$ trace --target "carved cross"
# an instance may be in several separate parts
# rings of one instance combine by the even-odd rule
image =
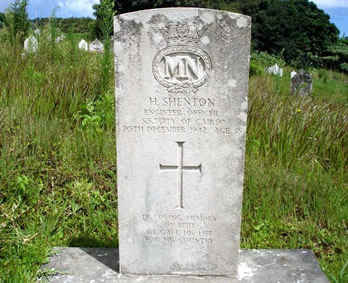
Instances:
[[[180,141],[176,142],[178,146],[177,149],[177,165],[164,165],[160,164],[160,170],[173,170],[177,171],[177,180],[178,188],[177,186],[178,194],[178,201],[179,205],[178,207],[183,209],[184,208],[183,201],[183,179],[184,171],[198,171],[201,173],[202,169],[202,165],[200,164],[196,166],[190,165],[184,165],[183,159],[184,155],[184,143],[183,141]]]

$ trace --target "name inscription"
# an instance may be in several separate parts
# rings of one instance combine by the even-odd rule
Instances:
[[[145,134],[149,134],[153,135],[160,134],[174,134],[193,133],[198,135],[215,134],[225,136],[229,136],[240,131],[237,129],[233,131],[230,127],[231,121],[227,119],[218,111],[219,105],[215,98],[192,97],[182,96],[183,97],[157,96],[150,96],[145,99],[143,111],[136,124],[125,124],[121,126],[121,131],[140,135]]]

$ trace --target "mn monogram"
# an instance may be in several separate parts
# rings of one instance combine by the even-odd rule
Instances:
[[[160,30],[167,43],[167,47],[159,51],[153,61],[153,74],[157,81],[163,86],[167,88],[168,92],[173,93],[183,93],[188,94],[195,93],[207,80],[212,67],[210,56],[198,46],[202,33],[199,32],[195,24],[181,23],[172,23],[167,25],[165,29]]]

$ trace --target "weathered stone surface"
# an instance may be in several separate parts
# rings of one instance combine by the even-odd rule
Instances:
[[[294,72],[291,73],[291,92],[292,94],[296,94],[300,96],[306,96],[311,94],[313,86],[312,83],[313,83],[311,74],[308,72],[304,70],[300,70],[298,73]]]
[[[297,73],[297,72],[293,70],[290,74],[290,78],[291,80],[294,76],[295,78],[295,76]]]
[[[240,236],[240,226],[243,180],[245,133],[246,129],[248,80],[250,45],[250,18],[243,15],[206,9],[190,8],[172,8],[141,11],[121,15],[115,18],[116,105],[117,139],[117,159],[119,216],[120,269],[122,273],[141,274],[214,275],[235,275],[238,263]]]
[[[104,50],[104,45],[97,39],[95,39],[89,46],[89,51],[94,52],[102,53]]]
[[[116,249],[94,248],[58,248],[54,250],[56,254],[50,258],[50,262],[41,270],[49,270],[49,273],[56,274],[47,278],[49,282],[54,283],[139,283],[248,283],[327,283],[329,282],[321,270],[313,253],[307,250],[241,250],[240,255],[240,262],[238,268],[238,274],[236,278],[225,277],[187,276],[129,276],[118,274],[118,252]]]

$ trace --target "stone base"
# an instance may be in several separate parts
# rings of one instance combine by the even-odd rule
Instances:
[[[48,274],[46,278],[41,278],[41,280],[47,279],[52,283],[97,283],[101,282],[110,283],[186,283],[262,283],[314,283],[328,283],[329,281],[321,270],[317,261],[312,251],[306,250],[241,250],[238,278],[225,277],[189,276],[172,276],[122,275],[117,272],[118,268],[118,250],[109,248],[55,248],[54,253],[48,264],[42,267],[43,274]]]

